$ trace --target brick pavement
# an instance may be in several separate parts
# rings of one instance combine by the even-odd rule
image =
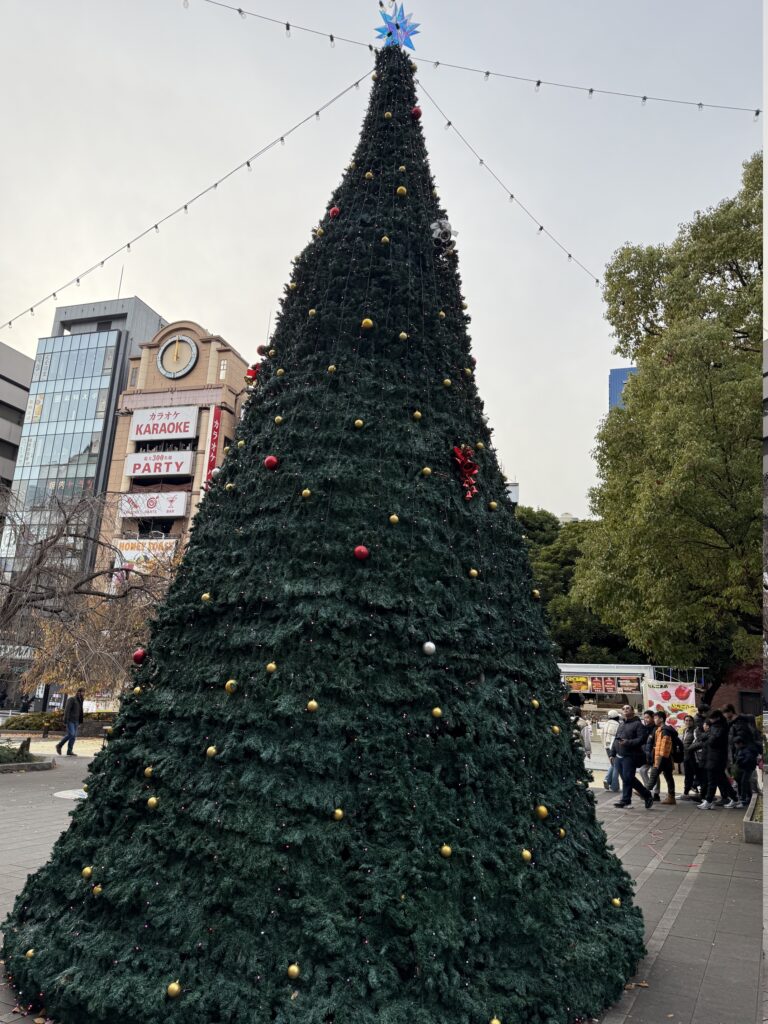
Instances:
[[[698,811],[693,804],[622,811],[612,808],[614,797],[596,784],[599,815],[619,856],[636,882],[637,900],[645,916],[648,953],[634,980],[648,985],[629,989],[603,1019],[604,1024],[758,1024],[767,1019],[761,1001],[762,849],[742,841],[739,811]],[[4,918],[28,873],[45,862],[55,838],[66,825],[73,802],[56,798],[54,792],[78,788],[83,779],[88,758],[62,759],[55,771],[0,776],[0,921]],[[19,1020],[9,988],[0,983],[0,1024]]]

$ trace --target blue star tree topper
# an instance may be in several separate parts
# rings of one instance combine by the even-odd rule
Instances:
[[[398,6],[395,2],[391,14],[381,10],[380,15],[384,22],[384,26],[376,28],[379,38],[384,40],[384,45],[402,45],[413,49],[412,36],[418,34],[419,23],[412,22],[412,14],[405,14],[403,4]]]

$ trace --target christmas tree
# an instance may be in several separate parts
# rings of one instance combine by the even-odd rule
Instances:
[[[293,1022],[304,1024],[572,1024],[616,999],[642,953],[642,915],[632,904],[632,886],[597,824],[581,746],[573,730],[516,522],[476,387],[453,234],[430,174],[411,64],[400,44],[379,51],[370,101],[357,148],[307,248],[297,257],[271,344],[251,376],[251,394],[237,437],[201,505],[179,575],[153,626],[107,747],[93,762],[87,795],[45,867],[29,878],[6,925],[6,965],[23,1003],[45,1007],[62,1024]]]

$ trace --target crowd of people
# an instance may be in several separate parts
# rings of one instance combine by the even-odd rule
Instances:
[[[636,792],[649,810],[656,801],[668,805],[676,805],[675,765],[682,766],[683,788],[681,799],[697,801],[699,809],[710,810],[717,806],[733,809],[748,807],[756,783],[756,770],[762,755],[762,739],[753,716],[738,714],[731,703],[720,709],[710,709],[703,704],[695,716],[686,716],[682,735],[668,723],[665,710],[645,711],[640,717],[630,705],[625,705],[620,713],[616,710],[609,711],[603,738],[610,765],[603,784],[606,789],[622,795],[614,807],[625,808],[632,806],[632,794]],[[661,800],[660,781],[662,776],[666,784],[666,797]]]

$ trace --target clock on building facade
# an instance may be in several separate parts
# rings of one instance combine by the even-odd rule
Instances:
[[[167,340],[161,345],[157,357],[157,367],[161,374],[170,379],[177,379],[183,377],[193,369],[197,362],[199,353],[197,343],[191,338],[182,334],[177,334]]]

